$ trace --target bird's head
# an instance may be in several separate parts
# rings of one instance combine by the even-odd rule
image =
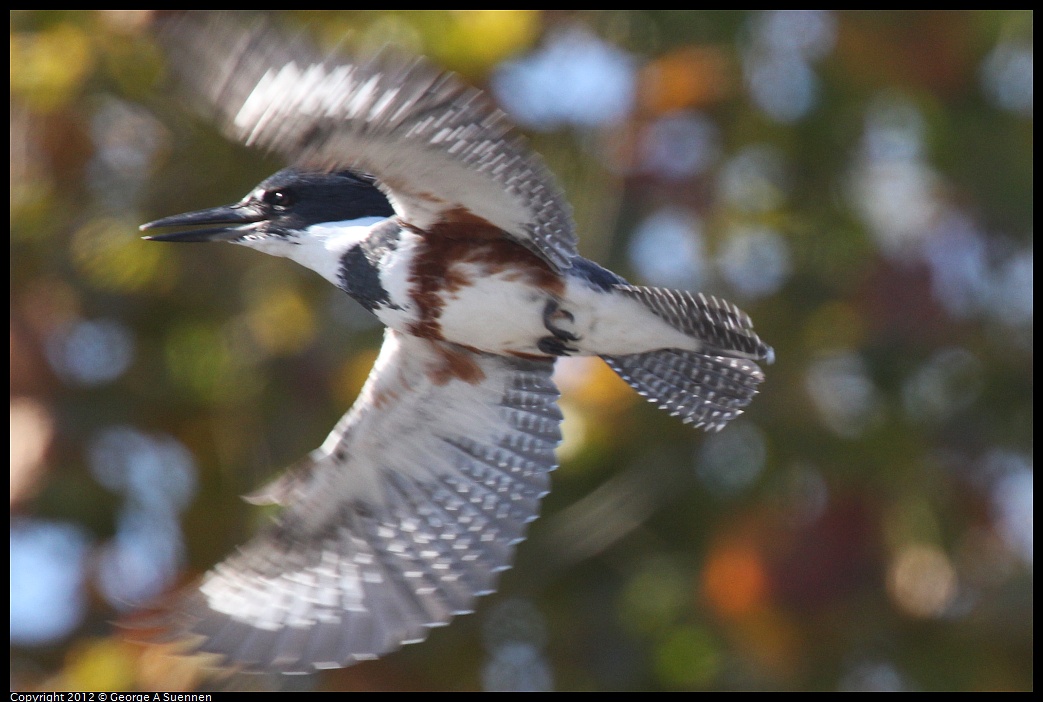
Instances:
[[[146,240],[172,242],[202,242],[225,241],[255,248],[274,255],[292,256],[291,250],[314,239],[327,236],[332,228],[369,224],[392,215],[393,209],[370,177],[350,171],[323,173],[287,168],[276,173],[263,181],[238,203],[166,217],[140,226],[141,230],[174,227],[204,227],[170,233],[145,236]]]

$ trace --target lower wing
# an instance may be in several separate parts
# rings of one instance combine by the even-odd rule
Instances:
[[[178,595],[166,608],[166,624],[177,638],[188,637],[196,651],[220,655],[227,666],[293,672],[343,666],[379,655],[424,638],[429,628],[446,624],[455,615],[471,611],[476,597],[493,591],[498,573],[510,566],[515,545],[523,539],[527,524],[537,517],[540,498],[546,494],[560,436],[559,394],[551,379],[553,363],[479,354],[451,344],[424,340],[389,330],[379,358],[358,400],[321,447],[271,485],[248,500],[285,505],[275,524],[204,576],[199,588]]]

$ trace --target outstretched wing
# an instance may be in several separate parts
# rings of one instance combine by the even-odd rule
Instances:
[[[541,497],[546,494],[560,436],[559,394],[551,379],[553,362],[525,360],[475,353],[451,344],[424,340],[389,330],[378,360],[355,406],[338,424],[321,448],[250,501],[285,505],[275,524],[207,574],[197,589],[177,597],[171,608],[173,634],[190,638],[198,651],[221,655],[227,665],[292,672],[344,666],[425,638],[428,628],[446,624],[455,615],[471,611],[475,597],[492,592],[498,573],[510,566],[515,545],[524,538],[526,525],[537,516]]]
[[[418,59],[408,59],[387,51],[360,61],[319,55],[305,40],[290,42],[266,25],[243,31],[227,17],[206,21],[193,17],[173,23],[163,34],[183,77],[207,100],[232,138],[280,153],[297,166],[314,169],[358,169],[375,175],[404,223],[451,236],[499,236],[503,232],[530,248],[558,270],[570,267],[577,247],[570,209],[550,173],[513,130],[506,117],[480,91]]]

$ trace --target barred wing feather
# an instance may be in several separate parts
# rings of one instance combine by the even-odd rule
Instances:
[[[476,597],[493,591],[497,574],[510,566],[515,545],[524,538],[526,527],[536,516],[556,461],[554,451],[560,439],[558,392],[551,379],[552,363],[479,354],[456,346],[388,331],[383,349],[355,406],[337,425],[323,446],[270,486],[249,498],[252,502],[281,504],[285,506],[276,523],[206,575],[197,590],[182,594],[170,608],[174,632],[190,637],[196,650],[220,655],[228,665],[293,672],[348,665],[423,639],[429,628],[446,624],[454,615],[471,611]]]
[[[281,154],[293,164],[306,169],[357,169],[374,175],[405,223],[427,230],[481,227],[508,235],[534,251],[559,271],[570,267],[576,254],[576,236],[569,206],[551,174],[512,127],[504,114],[479,90],[417,58],[406,58],[386,50],[364,59],[322,56],[306,41],[287,42],[265,23],[245,32],[230,20],[190,18],[171,23],[163,35],[184,79],[216,115],[231,138]]]

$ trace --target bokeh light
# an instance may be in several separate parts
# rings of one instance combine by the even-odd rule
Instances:
[[[1006,41],[997,45],[986,58],[982,67],[982,81],[986,94],[1000,107],[1011,112],[1031,118],[1033,111],[1033,50],[1030,44]]]
[[[179,513],[190,504],[196,489],[196,469],[194,460],[182,444],[172,437],[147,435],[129,426],[118,426],[105,429],[92,438],[88,448],[91,472],[100,484],[113,491],[126,494],[130,500],[141,505]]]
[[[641,139],[639,161],[642,169],[670,179],[689,178],[706,172],[717,160],[721,151],[719,131],[714,122],[704,115],[697,113],[680,112],[666,115],[646,127]]]
[[[776,10],[762,12],[755,15],[752,21],[755,40],[774,51],[797,54],[810,60],[821,59],[829,53],[835,45],[837,32],[837,20],[832,12],[820,10],[801,10],[795,11]]]
[[[41,477],[45,457],[54,437],[54,421],[46,406],[32,399],[21,397],[12,397],[10,405],[10,457],[10,498],[12,504],[28,496]]]
[[[906,99],[889,95],[881,95],[870,106],[866,116],[860,157],[854,166],[851,187],[854,204],[884,252],[893,256],[909,256],[916,252],[914,245],[927,235],[939,212],[942,186],[937,174],[924,159],[924,119],[917,107]]]
[[[493,79],[493,92],[509,114],[523,126],[546,131],[561,126],[596,127],[614,124],[624,119],[633,108],[635,71],[632,61],[626,53],[604,42],[581,26],[573,26],[551,34],[542,48],[526,57],[504,64]]]
[[[1029,565],[1033,563],[1033,467],[1031,457],[1006,450],[994,450],[985,457],[986,471],[993,476],[991,495],[993,508],[998,518],[999,531],[1011,551]]]
[[[671,632],[659,645],[656,650],[655,668],[660,679],[670,688],[682,689],[703,688],[710,684],[718,673],[721,666],[719,647],[708,630],[698,627],[684,627]]]
[[[908,379],[903,389],[903,399],[907,413],[913,418],[927,421],[940,422],[949,419],[954,414],[966,409],[978,398],[983,386],[981,362],[966,349],[950,348],[939,350]]]
[[[115,211],[127,210],[136,206],[146,185],[146,176],[159,150],[166,145],[168,135],[154,116],[136,104],[118,99],[110,99],[102,102],[93,115],[90,125],[90,132],[95,151],[89,170],[89,184],[100,204]]]
[[[821,355],[811,363],[806,378],[806,388],[818,411],[819,421],[841,436],[855,438],[881,419],[883,408],[877,388],[868,374],[864,361],[857,355],[845,350]]]
[[[739,541],[725,544],[713,552],[707,561],[703,577],[703,585],[706,598],[713,610],[723,617],[741,617],[762,608],[768,593],[768,578],[761,553],[750,545]]]
[[[732,231],[718,255],[717,264],[723,277],[738,294],[744,299],[757,298],[776,293],[789,277],[792,267],[788,244],[778,232],[766,227],[743,227]]]
[[[750,486],[765,470],[767,459],[766,440],[762,431],[750,421],[741,419],[735,421],[731,431],[711,435],[699,448],[695,463],[696,473],[703,484],[712,494],[722,497],[732,497]]]
[[[84,530],[71,524],[33,519],[21,519],[12,522],[10,535],[11,607],[10,633],[13,644],[35,646],[57,643],[81,623],[87,612],[87,594],[84,588],[86,561],[90,539]]]
[[[899,692],[908,691],[907,686],[902,676],[893,663],[879,660],[861,660],[851,666],[842,676],[838,689],[845,692]]]
[[[754,213],[771,211],[781,205],[786,198],[785,187],[786,179],[784,158],[777,148],[769,144],[752,144],[744,147],[728,160],[720,171],[719,186],[723,200],[743,211]]]
[[[895,554],[889,567],[888,578],[888,589],[895,603],[903,612],[917,618],[940,617],[956,598],[958,584],[955,571],[946,555],[936,547],[924,544],[910,544],[903,547]]]
[[[756,14],[751,21],[753,42],[743,56],[744,73],[752,101],[771,118],[779,122],[793,122],[806,116],[814,107],[818,99],[819,83],[809,61],[822,58],[832,49],[836,35],[836,20],[830,12],[818,10],[798,11],[769,11]]]
[[[127,425],[106,428],[94,437],[88,448],[91,473],[100,484],[124,497],[124,505],[117,518],[115,536],[101,547],[99,555],[98,585],[106,600],[116,609],[129,609],[158,597],[176,581],[184,560],[184,546],[178,515],[192,502],[197,480],[195,462],[185,447],[173,437],[148,435]]]
[[[56,373],[70,382],[90,386],[105,384],[118,378],[129,366],[133,360],[133,339],[128,329],[119,321],[102,319],[89,321],[83,320],[75,322],[56,332],[47,342],[48,359]]]
[[[655,211],[640,223],[632,237],[629,254],[631,263],[642,279],[651,284],[675,288],[698,288],[706,278],[706,268],[701,221],[691,213],[678,209],[669,208]]]
[[[486,616],[484,624],[484,641],[488,656],[482,668],[482,683],[484,691],[495,692],[533,692],[550,691],[554,689],[552,673],[543,651],[546,644],[546,627],[543,617],[531,603],[521,599],[510,599],[496,603]]]

